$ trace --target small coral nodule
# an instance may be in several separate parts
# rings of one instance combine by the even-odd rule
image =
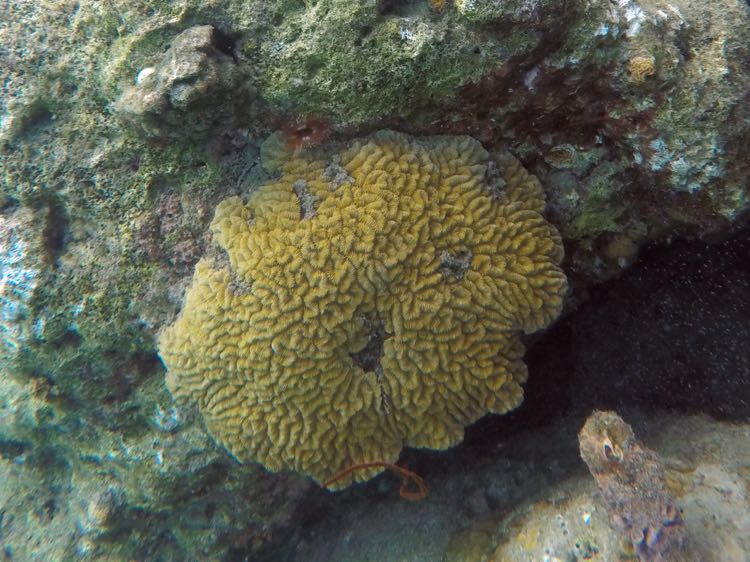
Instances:
[[[628,69],[633,83],[640,84],[644,82],[646,77],[654,75],[656,71],[655,68],[655,59],[651,56],[635,56],[630,59],[628,63]]]
[[[429,2],[431,9],[438,13],[441,13],[445,8],[446,4],[446,0],[429,0]]]
[[[197,405],[212,436],[242,461],[258,461],[270,470],[295,469],[337,489],[374,476],[395,462],[404,446],[444,449],[462,441],[464,427],[489,412],[504,413],[521,403],[526,371],[520,334],[543,328],[559,315],[567,284],[560,265],[564,253],[558,231],[543,218],[544,198],[540,184],[510,155],[491,157],[477,141],[466,136],[416,138],[384,130],[354,143],[338,154],[288,152],[273,156],[282,176],[256,191],[247,203],[234,196],[219,204],[211,227],[223,257],[206,257],[198,263],[179,318],[160,337],[160,352],[168,369],[167,384],[175,399]],[[332,183],[331,161],[345,181]]]

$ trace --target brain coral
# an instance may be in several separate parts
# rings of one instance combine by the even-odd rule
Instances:
[[[567,283],[559,264],[564,254],[558,232],[541,217],[544,201],[540,184],[509,155],[492,158],[476,140],[466,136],[417,138],[383,130],[330,157],[296,154],[281,161],[281,177],[258,190],[246,204],[237,196],[220,202],[210,229],[222,250],[198,262],[180,317],[162,333],[159,350],[168,368],[167,384],[175,398],[198,406],[211,434],[241,461],[258,461],[271,470],[294,469],[321,481],[354,464],[376,461],[396,461],[403,446],[444,449],[461,441],[465,426],[489,412],[505,412],[520,404],[526,375],[520,333],[541,329],[558,315]],[[373,468],[337,482],[336,487],[371,477],[382,469]]]

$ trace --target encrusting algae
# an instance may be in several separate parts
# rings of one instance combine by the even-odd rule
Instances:
[[[464,427],[489,412],[504,413],[520,404],[526,372],[520,335],[546,326],[559,314],[567,283],[559,265],[564,253],[558,231],[543,219],[544,197],[540,185],[510,154],[491,158],[478,141],[466,136],[416,138],[385,130],[355,142],[338,155],[283,154],[277,158],[282,176],[256,191],[247,203],[235,196],[220,202],[210,229],[222,251],[199,261],[179,319],[162,333],[159,350],[168,370],[167,385],[177,400],[197,405],[212,436],[242,461],[256,461],[273,471],[293,469],[322,482],[354,465],[372,463],[370,470],[354,471],[331,486],[339,488],[382,472],[384,463],[395,462],[404,446],[444,449],[462,441]]]

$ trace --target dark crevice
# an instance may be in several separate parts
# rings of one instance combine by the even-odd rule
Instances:
[[[525,355],[530,377],[524,386],[525,400],[518,409],[503,416],[488,416],[467,428],[464,446],[492,443],[513,432],[544,426],[572,412],[587,413],[596,408],[622,411],[633,407],[645,410],[665,410],[687,414],[708,414],[720,419],[750,419],[750,364],[745,353],[750,337],[746,319],[750,313],[750,303],[744,296],[750,287],[750,229],[745,229],[726,241],[715,243],[683,240],[645,249],[636,261],[620,278],[590,289],[589,300],[545,332]]]
[[[381,17],[387,17],[391,16],[398,17],[409,17],[419,12],[421,3],[413,0],[379,0],[377,4],[377,14]]]
[[[4,196],[0,199],[0,214],[9,214],[16,210],[20,205],[17,199],[10,196]]]
[[[217,50],[231,57],[236,64],[238,59],[235,47],[235,39],[230,34],[226,33],[215,27],[213,27],[212,44]]]
[[[12,439],[0,439],[0,458],[9,459],[13,459],[22,455],[33,445],[29,442]]]
[[[66,241],[66,235],[69,223],[69,219],[66,211],[62,203],[55,198],[50,198],[47,203],[48,207],[48,213],[46,219],[46,223],[43,232],[43,239],[46,251],[48,262],[53,265],[57,266],[57,261],[64,250]]]
[[[52,498],[43,503],[44,514],[46,515],[47,519],[51,521],[59,511],[59,508],[56,501]]]
[[[377,7],[377,11],[380,16],[384,16],[393,13],[397,0],[379,0]]]
[[[383,348],[385,340],[392,336],[386,332],[382,323],[378,317],[366,317],[364,319],[368,332],[368,342],[360,351],[350,354],[355,364],[367,373],[374,373],[375,377],[375,382],[378,387],[380,395],[380,407],[382,412],[389,415],[392,410],[392,401],[388,390],[384,383],[384,375],[381,363],[383,355]]]
[[[77,347],[81,345],[83,341],[83,337],[76,331],[72,329],[67,329],[62,335],[59,339],[54,342],[54,345],[59,348],[66,347]]]
[[[354,42],[354,46],[358,47],[362,45],[364,41],[371,34],[373,27],[368,25],[361,28],[359,35]]]

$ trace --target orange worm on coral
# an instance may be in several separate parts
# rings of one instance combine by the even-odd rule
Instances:
[[[402,478],[402,482],[399,491],[401,497],[411,501],[417,501],[426,497],[429,491],[427,486],[422,478],[416,473],[398,465],[382,461],[371,462],[355,464],[337,473],[321,485],[326,488],[355,471],[360,470],[377,467],[385,468]],[[412,481],[417,489],[409,489],[409,485]]]

